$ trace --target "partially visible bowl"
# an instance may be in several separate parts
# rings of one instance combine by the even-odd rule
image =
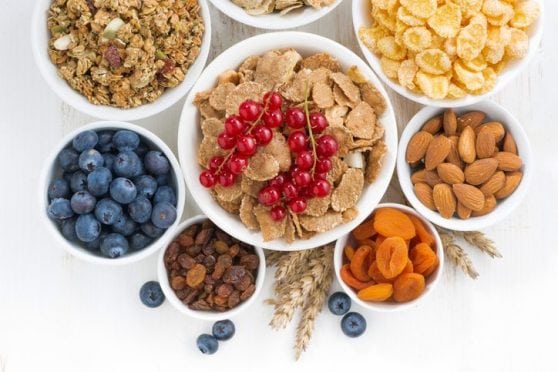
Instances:
[[[97,264],[117,266],[139,261],[149,256],[165,245],[172,235],[181,218],[184,208],[186,191],[180,166],[175,156],[168,146],[158,137],[150,131],[131,123],[121,122],[98,121],[88,124],[73,131],[65,136],[54,147],[46,159],[39,180],[39,200],[38,207],[41,213],[41,217],[54,238],[67,252],[84,261]],[[69,145],[77,134],[87,130],[119,130],[126,129],[135,132],[150,146],[163,152],[171,164],[171,174],[170,185],[174,188],[177,199],[176,209],[177,215],[175,222],[158,238],[146,247],[138,251],[130,252],[123,256],[113,259],[101,256],[84,248],[78,243],[65,239],[56,223],[47,216],[47,209],[49,204],[48,189],[50,182],[60,171],[57,160],[59,152]]]
[[[473,217],[464,220],[454,216],[450,219],[445,218],[435,211],[429,209],[416,197],[411,180],[411,168],[405,159],[407,146],[411,138],[422,126],[427,120],[442,113],[444,109],[433,107],[426,107],[421,110],[410,120],[401,136],[399,147],[397,163],[397,172],[401,188],[405,196],[412,206],[422,215],[434,224],[453,230],[462,231],[480,230],[495,224],[511,214],[519,205],[527,193],[533,172],[531,166],[532,158],[531,147],[527,136],[521,125],[513,115],[497,103],[490,101],[486,101],[463,107],[455,110],[457,115],[472,111],[482,111],[486,113],[488,121],[500,121],[512,135],[516,142],[519,156],[523,159],[523,177],[517,189],[508,197],[499,201],[495,209],[491,212],[483,216]]]
[[[183,314],[197,319],[215,321],[233,317],[246,309],[255,302],[263,286],[266,271],[265,256],[262,248],[254,246],[254,250],[259,258],[259,263],[258,272],[255,281],[255,291],[248,299],[229,310],[221,312],[215,311],[204,311],[192,310],[179,299],[174,290],[170,286],[168,274],[164,261],[165,253],[168,247],[162,249],[159,255],[157,263],[158,280],[165,295],[173,307]],[[184,230],[193,225],[201,223],[209,218],[203,215],[197,215],[186,220],[177,227],[168,242],[175,240]]]
[[[334,253],[334,268],[337,279],[343,289],[354,302],[369,310],[381,312],[392,312],[407,309],[416,305],[424,300],[435,288],[440,281],[444,266],[444,255],[442,241],[437,231],[433,225],[415,210],[404,205],[393,203],[384,203],[377,205],[374,211],[384,208],[393,208],[415,216],[421,220],[435,240],[435,248],[439,263],[437,268],[430,274],[426,280],[426,286],[423,293],[417,298],[411,301],[399,303],[395,302],[377,302],[363,301],[358,297],[356,292],[343,281],[340,275],[340,271],[343,265],[344,247],[354,240],[350,233],[343,236],[337,240]]]
[[[539,49],[542,37],[544,18],[544,2],[541,0],[534,0],[539,3],[541,12],[539,17],[535,23],[526,31],[529,36],[529,49],[527,55],[522,59],[510,61],[503,71],[498,75],[498,79],[496,84],[492,90],[482,95],[473,95],[469,94],[462,98],[437,100],[412,91],[402,86],[397,82],[386,76],[380,64],[380,58],[367,48],[358,36],[358,32],[361,27],[370,27],[371,23],[370,11],[371,7],[370,2],[365,0],[353,0],[352,7],[353,28],[361,50],[365,58],[375,72],[381,79],[388,86],[399,94],[406,98],[426,106],[447,107],[459,107],[473,104],[479,102],[488,98],[499,91],[518,76],[528,65]]]
[[[203,70],[209,53],[211,37],[211,22],[209,9],[205,0],[199,0],[200,10],[205,29],[199,54],[194,63],[190,66],[184,79],[178,86],[167,90],[157,99],[153,102],[133,108],[125,109],[109,106],[96,105],[88,101],[86,97],[76,91],[59,75],[56,67],[51,61],[48,53],[49,31],[47,27],[47,16],[52,0],[37,0],[31,22],[31,42],[34,58],[39,70],[49,86],[63,101],[78,110],[93,117],[106,120],[129,121],[145,118],[164,111],[183,97],[191,88]]]

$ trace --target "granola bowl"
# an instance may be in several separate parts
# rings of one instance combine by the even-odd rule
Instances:
[[[132,13],[140,17],[151,17],[132,8],[125,10],[130,14],[111,10],[109,1],[102,10],[97,10],[92,2],[75,3],[71,11],[65,4],[48,14],[53,0],[37,0],[31,22],[31,41],[34,58],[40,72],[51,89],[65,102],[77,110],[96,118],[121,121],[142,119],[160,113],[178,101],[188,92],[203,70],[208,56],[211,37],[210,13],[206,1],[199,0],[199,6],[192,6],[199,21],[193,28],[186,17],[171,28],[166,24],[170,31],[158,33],[154,40],[144,40],[139,32],[140,22],[136,20],[133,27],[131,22],[126,23]],[[187,50],[172,49],[177,43],[169,38],[196,46]],[[174,32],[179,27],[190,27],[189,39]],[[161,10],[160,14],[171,14],[168,7],[166,13]],[[80,8],[90,4],[90,10]],[[96,11],[92,22],[91,10]],[[82,35],[83,28],[89,31]]]
[[[238,43],[221,54],[206,68],[186,100],[181,116],[178,138],[179,157],[188,189],[205,215],[232,236],[251,245],[274,250],[298,250],[314,248],[328,243],[349,232],[368,216],[387,190],[395,165],[397,142],[397,128],[392,106],[385,91],[372,71],[358,56],[342,45],[318,35],[300,32],[278,32],[259,35]],[[281,66],[286,75],[281,75],[280,79],[287,79],[279,90],[292,101],[299,101],[304,97],[294,98],[298,94],[308,96],[308,81],[324,72],[325,79],[319,90],[328,84],[330,100],[334,100],[331,91],[336,91],[335,100],[350,100],[332,80],[340,81],[354,101],[344,103],[354,106],[354,110],[345,107],[341,116],[335,116],[340,105],[332,102],[325,115],[332,124],[323,133],[330,133],[338,141],[339,149],[332,158],[335,165],[326,176],[331,184],[338,186],[327,195],[329,202],[308,196],[314,206],[294,214],[290,199],[286,196],[280,199],[285,207],[289,201],[289,210],[283,209],[283,218],[272,220],[270,208],[258,203],[258,192],[262,190],[264,181],[282,174],[293,172],[291,157],[294,151],[287,147],[286,133],[290,131],[281,121],[274,131],[271,146],[264,145],[249,162],[244,174],[238,176],[233,186],[232,197],[226,189],[208,189],[200,184],[200,174],[206,168],[216,144],[217,131],[210,135],[211,125],[223,128],[223,120],[228,109],[219,106],[223,101],[220,92],[231,88],[227,107],[234,113],[249,87],[257,90],[256,99],[274,82],[256,83],[267,76],[264,72],[265,67]],[[212,95],[207,93],[217,81],[236,77],[238,67],[246,79],[256,76],[254,81],[237,81],[238,86],[228,81]],[[344,122],[350,122],[367,133],[358,136],[369,140],[355,139]],[[215,113],[208,98],[221,113],[219,117],[210,117]],[[357,85],[341,71],[345,71],[361,84]],[[261,56],[262,63],[255,63],[253,56]],[[255,70],[241,70],[249,63]],[[377,103],[369,100],[373,90]],[[357,164],[351,162],[352,157],[358,158]],[[294,66],[292,71],[286,67],[289,63]],[[377,119],[371,105],[377,108]],[[239,186],[243,191],[237,194]]]

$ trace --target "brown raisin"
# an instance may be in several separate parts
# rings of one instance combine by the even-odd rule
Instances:
[[[104,58],[108,61],[110,66],[113,68],[117,68],[121,66],[122,64],[122,59],[120,55],[117,47],[113,45],[109,45],[107,49],[105,50],[104,54]]]
[[[206,275],[205,280],[204,278],[204,283],[207,284],[211,284],[213,285],[217,283],[217,280],[216,280],[209,275]]]
[[[246,274],[246,271],[244,267],[236,265],[237,266],[232,266],[226,270],[222,277],[223,281],[223,282],[228,283],[235,284],[239,282]]]
[[[184,230],[182,234],[184,234],[193,237],[197,234],[199,225],[195,224],[188,227]]]
[[[178,272],[181,268],[180,264],[176,261],[174,261],[170,266],[170,268],[173,270],[177,270]]]
[[[216,252],[221,255],[227,253],[229,249],[229,247],[226,242],[225,242],[222,240],[217,240],[213,243],[213,247],[214,247]]]
[[[216,259],[214,256],[210,255],[208,256],[206,256],[203,261],[203,265],[210,270],[213,269],[216,263]]]
[[[205,300],[211,308],[212,307],[214,306],[214,294],[212,293],[204,292],[207,293],[207,296]]]
[[[204,246],[205,245],[209,242],[213,234],[214,229],[212,228],[202,229],[196,236],[195,239],[195,244],[200,246]]]
[[[171,287],[175,290],[181,290],[185,288],[187,284],[185,278],[181,276],[176,276],[171,279]]]
[[[231,266],[232,266],[233,261],[232,257],[228,254],[222,254],[224,255],[220,255],[217,259],[217,263],[218,263],[224,266],[225,269],[230,267]]]
[[[227,308],[225,306],[221,306],[217,305],[212,309],[218,312],[222,312],[227,311]]]
[[[202,249],[202,253],[207,256],[211,255],[215,253],[215,249],[213,245],[211,244],[206,244]]]
[[[193,268],[189,270],[186,279],[187,285],[193,288],[194,288],[198,286],[203,283],[206,276],[207,269],[203,265],[199,264],[196,264]]]
[[[194,245],[185,249],[186,253],[192,257],[195,257],[201,253],[201,246]]]
[[[187,305],[191,303],[195,300],[199,293],[199,290],[197,289],[187,288],[188,291],[185,298],[182,299],[182,302]]]
[[[234,290],[228,298],[228,306],[231,308],[233,308],[237,306],[240,302],[240,293],[238,290]]]
[[[194,239],[190,236],[186,234],[182,233],[178,238],[177,240],[180,245],[185,248],[192,246],[194,242]]]
[[[228,246],[231,245],[233,239],[227,234],[220,230],[216,230],[215,234],[218,240],[225,242]]]
[[[186,289],[178,290],[175,292],[177,296],[180,300],[184,300],[188,294],[189,293],[189,289],[188,287],[184,288]]]
[[[240,258],[240,264],[246,268],[248,270],[255,270],[258,268],[259,264],[259,258],[257,255],[253,254],[248,254]]]
[[[229,252],[227,253],[232,257],[236,257],[238,255],[240,248],[241,247],[237,244],[234,244],[229,248]]]
[[[177,259],[180,249],[180,247],[178,243],[174,242],[170,244],[165,252],[164,258],[165,262],[171,264]]]
[[[181,267],[185,269],[190,269],[196,264],[196,260],[190,256],[186,254],[183,254],[179,255],[177,260]]]
[[[214,285],[212,284],[208,284],[204,285],[204,292],[209,293],[213,292],[214,288]]]
[[[211,310],[211,308],[207,302],[203,299],[200,299],[190,304],[190,308],[193,310],[199,310],[206,311]]]
[[[207,219],[202,222],[201,227],[203,229],[213,228],[215,227],[213,223],[209,220]]]
[[[211,277],[215,280],[220,280],[223,275],[226,269],[224,265],[218,262],[217,263],[216,265],[215,265],[213,273],[212,272]]]
[[[206,256],[203,254],[202,253],[198,254],[198,255],[194,257],[196,262],[201,264],[205,258]]]
[[[224,307],[228,306],[228,297],[223,297],[219,295],[216,295],[214,298],[214,302],[216,306],[219,306]]]
[[[254,284],[251,284],[247,289],[243,291],[240,297],[241,301],[245,301],[247,299],[252,296],[255,291],[256,288]]]
[[[219,285],[216,289],[217,296],[218,295],[222,297],[229,297],[233,291],[233,289],[232,285],[224,283],[224,284]]]
[[[236,284],[235,282],[234,287],[240,291],[244,291],[245,290],[249,287],[252,282],[251,278],[247,275],[244,275]]]

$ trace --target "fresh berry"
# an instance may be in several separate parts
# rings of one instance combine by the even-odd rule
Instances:
[[[200,173],[199,180],[202,186],[206,187],[207,188],[211,188],[216,185],[216,181],[217,181],[214,173],[206,170]]]
[[[65,148],[59,153],[58,158],[58,162],[63,170],[69,172],[74,172],[79,169],[79,165],[78,161],[79,157],[79,153],[71,148]]]
[[[114,146],[117,150],[121,152],[128,151],[134,151],[139,146],[140,140],[139,136],[135,133],[129,130],[118,130],[113,136],[112,141]]]
[[[177,217],[177,212],[175,206],[168,202],[164,201],[154,205],[152,210],[151,221],[155,226],[160,228],[165,229],[171,226],[175,221]]]
[[[68,240],[70,241],[74,241],[78,240],[75,229],[76,220],[78,220],[74,217],[63,220],[61,226],[61,232],[64,237]]]
[[[336,140],[333,136],[329,135],[324,135],[318,138],[316,146],[317,146],[317,152],[318,156],[323,157],[328,157],[332,156],[337,152],[338,148],[338,144]]]
[[[72,210],[77,214],[86,214],[91,212],[94,210],[96,203],[96,198],[87,191],[79,191],[72,196],[70,202]]]
[[[116,160],[116,156],[110,153],[102,153],[103,158],[104,162],[104,167],[112,171],[114,170],[114,164]]]
[[[169,178],[169,174],[166,174],[162,175],[158,175],[156,178],[156,180],[159,186],[163,186],[168,185],[170,177]]]
[[[327,128],[328,124],[326,119],[324,115],[318,112],[314,112],[309,115],[310,123],[313,132],[316,133],[320,133]]]
[[[230,320],[226,319],[227,320],[223,320],[215,322],[212,328],[212,333],[215,338],[220,341],[225,341],[230,339],[234,336],[235,332],[235,327],[234,323]]]
[[[320,158],[316,163],[316,169],[315,167],[316,172],[321,173],[325,173],[329,172],[332,168],[332,161],[328,158]]]
[[[160,186],[157,190],[153,198],[153,203],[156,204],[162,202],[168,202],[173,205],[177,205],[177,200],[175,192],[173,188],[169,186]]]
[[[106,233],[101,230],[101,231],[98,237],[93,240],[89,242],[83,242],[84,244],[85,249],[89,250],[90,251],[99,251],[100,249],[101,240],[108,234]]]
[[[301,151],[296,155],[295,162],[298,167],[303,170],[308,170],[313,167],[314,161],[314,157],[311,151]]]
[[[258,198],[259,202],[266,206],[271,206],[277,203],[280,199],[280,192],[276,187],[272,186],[266,186],[260,190],[258,194]]]
[[[286,216],[286,211],[284,207],[282,206],[276,206],[271,209],[270,214],[273,220],[278,221],[279,221],[283,220]]]
[[[112,231],[116,233],[118,233],[126,237],[131,235],[135,232],[137,228],[137,224],[129,217],[125,216],[127,215],[122,214],[120,218],[112,225]]]
[[[263,125],[258,125],[253,129],[252,133],[258,145],[264,146],[271,142],[273,135],[271,129]]]
[[[116,175],[121,177],[132,178],[141,175],[143,172],[143,165],[140,158],[135,152],[131,151],[124,151],[117,154],[113,167]]]
[[[152,308],[158,307],[164,302],[165,298],[164,294],[159,283],[155,281],[149,281],[142,285],[139,295],[141,302],[146,306]]]
[[[288,177],[284,174],[279,174],[270,181],[269,180],[269,185],[272,186],[277,187],[280,189],[282,189],[283,184],[286,182],[287,178]]]
[[[88,149],[81,153],[78,160],[80,169],[87,173],[89,173],[100,167],[104,166],[104,159],[102,155],[98,151],[94,149]]]
[[[215,156],[211,158],[209,162],[209,170],[213,171],[217,171],[221,166],[224,160],[224,157],[222,156]]]
[[[129,246],[128,242],[124,236],[120,234],[116,233],[110,233],[101,240],[100,250],[103,255],[109,258],[117,258],[122,256],[128,252]]]
[[[349,311],[351,306],[351,299],[346,293],[342,292],[335,292],[329,297],[328,302],[328,307],[331,313],[335,315],[343,315]]]
[[[225,150],[228,150],[233,148],[236,144],[236,142],[235,137],[231,136],[224,132],[222,132],[218,135],[217,140],[217,142],[220,147]]]
[[[208,334],[201,334],[197,339],[196,343],[199,350],[204,354],[214,354],[218,349],[218,343],[217,339],[213,336]]]
[[[98,141],[98,136],[96,132],[92,130],[88,130],[80,133],[72,140],[72,145],[75,150],[80,153],[89,149],[93,149],[97,145]]]
[[[133,151],[141,158],[142,158],[150,151],[149,146],[148,148],[146,144],[140,142],[140,145]]]
[[[137,189],[134,183],[130,180],[122,177],[118,177],[111,182],[110,187],[110,195],[112,199],[119,203],[124,204],[128,204],[132,202],[136,198],[137,194]]]
[[[270,91],[271,92],[266,92],[263,97],[263,102],[264,104],[267,108],[272,110],[281,108],[283,100],[280,94],[276,92]]]
[[[271,128],[275,128],[280,127],[283,121],[283,114],[281,110],[279,109],[273,109],[275,110],[268,111],[264,113],[263,118],[266,127]]]
[[[319,179],[313,182],[311,186],[311,190],[313,195],[320,198],[325,197],[330,193],[331,189],[331,185],[327,180]]]
[[[149,175],[141,175],[133,180],[137,190],[137,195],[143,196],[149,199],[153,197],[158,187],[157,182],[155,178]]]
[[[289,207],[292,212],[296,214],[298,214],[302,213],[306,210],[307,204],[307,202],[305,198],[301,197],[297,197],[289,201]]]
[[[99,167],[89,174],[87,176],[87,189],[92,195],[97,196],[101,196],[105,194],[109,191],[110,184],[112,180],[112,175],[111,171],[107,168],[103,167]]]
[[[303,128],[306,124],[306,116],[304,111],[300,108],[294,107],[290,107],[286,112],[285,117],[285,121],[287,125],[291,128],[295,129],[299,129]]]
[[[163,234],[165,230],[157,227],[154,225],[149,221],[140,226],[142,232],[149,237],[154,239],[159,237]]]
[[[144,162],[145,168],[148,172],[154,175],[167,174],[170,170],[170,165],[169,161],[165,155],[160,151],[152,150],[147,152],[144,158]]]
[[[327,180],[328,173],[316,173],[318,172],[314,173],[314,180]]]
[[[302,188],[307,186],[311,184],[312,178],[309,172],[301,169],[296,171],[293,174],[293,179],[294,183],[297,187]]]
[[[66,198],[69,196],[70,192],[70,188],[69,184],[65,179],[61,178],[57,178],[52,181],[49,186],[48,191],[48,196],[50,199],[59,198]]]
[[[95,148],[102,153],[106,153],[114,150],[114,147],[112,141],[115,132],[111,130],[102,130],[104,131],[100,131],[96,134],[98,135],[98,140],[97,144]]]
[[[99,221],[95,217],[92,213],[81,215],[77,218],[75,226],[76,235],[79,240],[83,242],[92,242],[96,240],[99,236],[101,231],[101,225]]]
[[[350,312],[345,315],[342,319],[341,324],[341,328],[344,334],[350,337],[357,337],[361,335],[365,332],[366,328],[366,321],[364,317],[360,314],[355,312]]]
[[[236,179],[234,174],[231,172],[224,170],[218,175],[218,181],[221,186],[226,187],[232,186],[235,182]]]
[[[288,181],[282,185],[282,190],[283,194],[287,200],[295,199],[298,195],[298,191],[296,187],[292,182]]]
[[[230,159],[228,163],[228,167],[230,171],[234,174],[238,175],[240,174],[247,168],[248,164],[248,160],[243,156],[235,154],[233,154]]]
[[[307,149],[307,137],[303,132],[299,131],[295,131],[290,134],[287,141],[290,150],[296,153],[303,151]]]
[[[251,136],[247,135],[242,135],[237,138],[237,147],[238,151],[241,155],[248,156],[252,156],[256,151],[257,147],[257,143],[255,138]]]
[[[152,211],[152,205],[149,199],[144,196],[138,196],[135,200],[128,204],[128,213],[131,219],[136,222],[141,224],[146,222],[150,220]]]
[[[141,233],[137,232],[139,233],[134,233],[129,239],[130,249],[136,251],[140,250],[146,247],[151,244],[153,240],[145,235]]]
[[[252,122],[258,119],[262,111],[262,105],[252,100],[246,100],[240,104],[239,109],[239,115],[241,119],[245,121]]]
[[[226,134],[232,137],[235,137],[244,132],[246,128],[246,126],[242,120],[239,117],[235,115],[231,115],[225,119],[224,125],[225,131]]]
[[[48,207],[47,212],[48,216],[52,219],[63,220],[72,217],[74,213],[71,207],[70,201],[68,199],[60,198],[54,198],[50,203]]]
[[[109,198],[102,199],[96,204],[94,213],[98,221],[106,225],[111,225],[119,219],[122,214],[122,210],[121,205]]]

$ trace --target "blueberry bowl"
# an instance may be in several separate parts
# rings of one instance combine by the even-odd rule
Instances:
[[[43,211],[44,221],[59,244],[71,254],[88,262],[110,265],[122,265],[140,260],[152,254],[165,245],[178,225],[183,212],[185,197],[183,178],[178,161],[168,146],[154,134],[144,128],[125,122],[100,121],[91,123],[68,134],[57,144],[46,160],[40,179],[39,192],[39,209]]]

